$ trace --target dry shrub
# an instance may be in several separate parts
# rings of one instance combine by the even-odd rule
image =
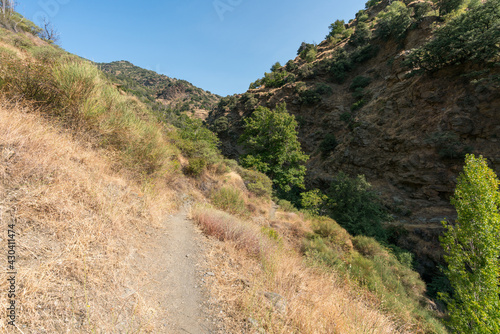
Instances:
[[[150,324],[156,306],[143,298],[139,292],[139,283],[131,270],[130,249],[142,249],[146,229],[159,226],[159,220],[169,208],[171,194],[166,191],[158,195],[145,184],[128,177],[125,173],[115,174],[112,169],[113,162],[104,157],[108,151],[95,152],[80,146],[61,130],[49,125],[40,115],[0,103],[0,206],[3,229],[7,222],[16,221],[17,263],[17,323],[24,333],[103,332],[107,333],[144,332],[153,330]],[[6,305],[6,294],[0,294],[0,305]],[[0,322],[0,328],[7,328],[4,317]],[[6,292],[6,282],[2,280],[0,288]]]
[[[249,254],[253,256],[259,256],[271,246],[269,241],[263,238],[263,237],[256,229],[249,225],[242,222],[235,217],[224,212],[204,207],[197,207],[192,210],[192,217],[201,227],[204,232],[222,241],[232,241],[236,248],[245,250]]]

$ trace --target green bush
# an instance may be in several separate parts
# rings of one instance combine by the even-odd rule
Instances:
[[[347,74],[353,67],[352,61],[347,53],[344,49],[340,49],[335,51],[333,55],[329,72],[334,82],[341,83],[345,81]]]
[[[362,76],[356,76],[353,80],[350,86],[349,85],[349,90],[354,91],[359,88],[364,88],[370,84],[371,82],[371,78]]]
[[[381,0],[368,0],[365,4],[365,8],[367,9],[376,5],[381,2],[379,1]]]
[[[316,91],[310,90],[304,90],[306,91],[302,91],[299,95],[299,102],[305,105],[313,105],[318,103],[321,101],[321,97]]]
[[[358,63],[362,63],[366,61],[375,57],[378,53],[380,49],[377,45],[369,44],[367,45],[358,47],[354,50],[350,56],[351,62],[355,64]]]
[[[371,185],[366,180],[364,176],[360,175],[354,179],[341,172],[335,178],[326,194],[329,198],[328,205],[328,209],[330,216],[334,219],[350,233],[354,235],[363,235],[373,237],[380,241],[384,241],[388,238],[386,232],[382,226],[382,222],[389,218],[378,197],[371,189]]]
[[[326,38],[327,39],[331,37],[336,39],[338,38],[342,38],[345,31],[345,24],[344,20],[337,20],[329,26],[330,31]]]
[[[277,204],[280,208],[282,210],[288,212],[298,212],[297,208],[289,201],[282,199],[278,199]]]
[[[287,72],[293,72],[297,70],[298,69],[298,65],[292,60],[290,60],[286,63],[285,67]]]
[[[355,111],[360,109],[367,103],[364,99],[360,99],[351,105],[350,109],[352,110],[350,111]]]
[[[331,87],[329,85],[322,83],[316,85],[315,92],[321,95],[329,96],[332,95],[333,91]]]
[[[436,30],[433,39],[420,48],[414,50],[407,56],[406,65],[411,67],[428,71],[435,71],[447,66],[456,65],[468,62],[485,63],[496,60],[498,56],[498,42],[500,39],[500,0],[490,0],[485,3],[473,8],[452,20],[442,27]]]
[[[230,187],[223,187],[216,191],[211,195],[211,200],[214,206],[229,213],[234,214],[243,214],[246,212],[245,201],[241,198],[241,194],[238,189]]]
[[[322,213],[323,209],[322,209],[324,204],[328,197],[322,193],[319,189],[315,189],[307,192],[301,193],[301,200],[300,204],[305,211],[315,215]]]
[[[378,19],[376,28],[376,32],[379,37],[383,38],[387,38],[391,36],[397,40],[401,40],[405,36],[406,32],[412,24],[412,8],[407,8],[404,2],[399,1],[395,1],[385,8],[386,9],[378,14]]]
[[[349,40],[349,44],[357,47],[358,46],[362,46],[369,42],[371,38],[371,32],[368,26],[365,22],[358,22],[356,29],[352,36],[351,36]]]
[[[279,71],[282,67],[280,63],[278,62],[277,62],[271,67],[270,71],[271,69],[271,72],[275,72]]]
[[[248,190],[258,196],[263,197],[271,197],[272,193],[272,181],[264,174],[255,170],[239,168],[238,171],[239,174],[242,178]]]
[[[321,153],[323,159],[327,157],[331,152],[333,152],[338,145],[338,142],[335,135],[332,133],[328,133],[325,137],[319,146]]]
[[[194,177],[198,177],[202,174],[205,169],[207,165],[207,162],[202,158],[193,158],[189,160],[189,164],[188,165],[185,169],[186,174]]]

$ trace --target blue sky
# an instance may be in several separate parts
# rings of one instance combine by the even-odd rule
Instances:
[[[17,11],[38,24],[45,14],[60,34],[60,44],[65,50],[97,62],[108,62],[118,60],[127,60],[138,66],[150,69],[174,78],[184,79],[201,88],[223,96],[246,92],[250,83],[261,77],[277,60],[283,64],[296,57],[296,52],[302,41],[320,43],[328,32],[328,25],[338,19],[343,19],[347,22],[359,10],[364,8],[365,0],[315,0],[311,1],[285,0],[175,0],[153,1],[65,0],[19,0]]]

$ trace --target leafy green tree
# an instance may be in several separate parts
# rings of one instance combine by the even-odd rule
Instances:
[[[301,193],[301,205],[303,209],[309,212],[314,215],[319,215],[323,211],[322,207],[323,207],[325,202],[327,201],[328,197],[322,193],[319,189],[315,189],[307,192]]]
[[[332,182],[330,188],[327,192],[327,196],[329,197],[328,206],[329,215],[333,218],[350,233],[354,235],[363,235],[373,237],[380,241],[386,241],[387,235],[381,224],[388,216],[381,204],[378,197],[371,189],[371,185],[368,183],[363,175],[359,175],[355,178],[351,178],[341,171]]]
[[[448,302],[449,316],[449,325],[455,332],[471,334],[480,333],[500,333],[500,216],[499,211],[500,201],[499,182],[497,176],[487,165],[487,161],[481,155],[478,159],[473,155],[467,155],[464,170],[459,177],[455,193],[451,200],[457,211],[458,218],[456,223],[442,222],[446,230],[445,234],[441,239],[441,243],[446,253],[445,257],[448,267],[445,272],[454,290],[453,295],[441,294],[442,298]]]
[[[466,1],[464,0],[438,0],[437,3],[439,10],[440,17],[441,16],[443,16],[452,12],[459,9]]]
[[[248,153],[241,158],[241,162],[244,167],[251,168],[266,174],[270,177],[275,188],[280,194],[284,195],[294,187],[304,188],[304,180],[306,169],[303,164],[308,160],[308,156],[303,153],[299,142],[297,138],[297,123],[294,116],[289,114],[286,109],[286,104],[284,103],[276,106],[275,110],[271,110],[265,107],[259,106],[250,117],[244,119],[244,131],[239,140]]]
[[[282,64],[281,66],[280,62],[277,62],[274,64],[273,65],[270,70],[272,71],[270,72],[276,72],[282,68]]]
[[[349,43],[350,44],[354,46],[362,46],[369,42],[371,38],[371,32],[368,26],[365,22],[358,22],[356,29],[354,33],[350,38]]]
[[[378,37],[387,38],[391,36],[398,40],[403,38],[406,32],[412,23],[412,9],[407,7],[403,2],[399,1],[395,1],[385,8],[386,9],[378,14],[377,33]]]
[[[329,37],[336,37],[339,35],[343,35],[344,31],[346,30],[345,27],[345,21],[343,20],[337,20],[329,26],[330,31],[328,35],[326,36],[327,40]]]

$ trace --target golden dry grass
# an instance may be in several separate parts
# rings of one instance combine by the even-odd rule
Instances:
[[[192,217],[209,233],[213,233],[218,238],[225,241],[212,248],[208,255],[212,267],[217,269],[210,285],[212,295],[226,304],[225,308],[227,325],[235,332],[247,331],[256,333],[259,328],[249,324],[250,317],[269,333],[404,333],[406,329],[397,327],[390,317],[380,311],[378,303],[370,294],[355,289],[353,284],[341,279],[331,272],[327,273],[306,266],[301,255],[287,243],[276,242],[262,234],[256,236],[249,225],[227,215],[223,215],[218,211],[205,207],[198,207],[193,210]],[[285,298],[287,306],[284,312],[276,308],[265,296],[266,291],[277,293]],[[246,242],[247,238],[239,240],[231,232],[245,228],[252,237],[252,242]],[[261,238],[260,244],[274,244],[260,249],[258,257],[253,251],[256,238]],[[220,229],[226,229],[226,238]],[[211,228],[218,223],[216,230]]]
[[[10,105],[2,101],[0,105],[0,208],[3,235],[8,222],[16,221],[17,264],[17,324],[24,333],[119,333],[154,332],[151,323],[154,319],[154,305],[136,292],[139,278],[131,270],[130,249],[143,249],[146,229],[158,227],[163,216],[174,209],[175,202],[164,181],[153,187],[154,182],[134,179],[125,170],[114,171],[111,156],[107,150],[96,151],[90,150],[79,144],[61,128],[51,125],[40,115],[23,107]],[[5,318],[1,318],[0,327],[4,332],[9,332]],[[7,291],[6,280],[1,279],[0,290]],[[1,293],[0,304],[7,305],[6,294]],[[5,255],[7,249],[5,243],[0,252]]]

